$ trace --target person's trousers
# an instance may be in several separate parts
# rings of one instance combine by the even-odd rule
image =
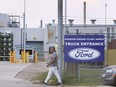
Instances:
[[[54,74],[56,77],[59,83],[62,83],[60,75],[59,75],[57,66],[53,67],[49,67],[49,71],[45,81],[45,83],[49,83],[48,82],[52,76]]]

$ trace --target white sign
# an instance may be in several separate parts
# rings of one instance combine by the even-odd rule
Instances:
[[[98,58],[101,54],[100,53],[98,50],[91,48],[87,48],[84,47],[80,48],[72,49],[71,52],[70,50],[68,54],[71,58],[79,60],[90,60]]]

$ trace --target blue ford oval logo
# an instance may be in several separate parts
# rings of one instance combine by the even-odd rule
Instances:
[[[68,55],[72,58],[78,60],[90,60],[98,58],[101,54],[100,53],[98,50],[91,48],[77,48],[75,49],[74,49],[70,51],[69,51]]]

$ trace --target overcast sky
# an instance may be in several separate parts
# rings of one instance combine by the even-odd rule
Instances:
[[[67,15],[70,17],[83,17],[83,2],[86,1],[87,3],[87,17],[104,18],[105,12],[105,3],[107,3],[107,18],[116,18],[116,0],[67,0]],[[44,22],[45,23],[43,24],[48,23],[52,22],[53,19],[57,20],[57,4],[58,0],[26,0],[26,23],[28,27],[39,27],[41,18]],[[24,0],[0,0],[0,13],[14,14],[22,16],[23,14],[23,9],[24,5],[23,4]]]

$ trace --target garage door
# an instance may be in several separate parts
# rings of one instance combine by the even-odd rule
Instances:
[[[35,51],[37,51],[39,54],[39,58],[43,58],[43,41],[27,41],[26,44],[33,47]]]

